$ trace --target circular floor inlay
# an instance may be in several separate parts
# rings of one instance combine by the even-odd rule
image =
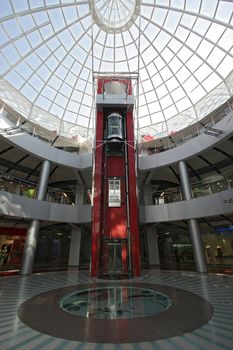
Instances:
[[[80,285],[58,289],[39,294],[25,301],[18,309],[18,315],[22,322],[34,329],[40,332],[56,337],[76,341],[102,343],[128,343],[152,341],[181,335],[191,331],[200,327],[207,322],[212,316],[212,307],[206,300],[192,293],[176,288],[166,286],[141,283],[121,282],[103,282],[94,284]],[[108,313],[108,318],[105,318],[106,314],[102,309],[99,313],[100,318],[96,317],[87,317],[92,312],[86,304],[82,311],[82,315],[71,313],[64,310],[60,305],[61,302],[67,305],[67,295],[71,296],[89,293],[93,295],[100,292],[105,299],[108,293],[112,294],[108,305],[112,305],[112,299],[114,292],[118,293],[116,297],[117,303],[119,302],[119,293],[124,290],[135,299],[131,306],[136,307],[134,317],[129,313],[129,317],[123,317],[111,318],[111,314],[116,316],[120,310],[114,307],[113,313]],[[168,307],[160,313],[156,313],[149,310],[153,303],[153,298],[157,299],[156,295],[161,295],[164,303],[164,297],[169,298],[170,302]],[[103,308],[103,305],[91,303],[93,309]],[[147,293],[153,295],[152,299],[145,301]],[[130,309],[129,297],[126,308]],[[145,299],[140,303],[140,298]],[[140,295],[139,299],[136,301],[138,295]]]
[[[98,319],[121,319],[128,318],[143,317],[160,313],[167,309],[171,304],[170,299],[165,295],[154,290],[136,287],[118,286],[109,286],[106,287],[82,289],[67,295],[60,300],[60,306],[66,311],[74,315]]]

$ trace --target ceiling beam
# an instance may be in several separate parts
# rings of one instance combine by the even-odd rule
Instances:
[[[180,183],[180,178],[179,174],[177,174],[175,170],[174,170],[172,166],[169,166],[169,168],[171,171],[175,176],[179,183]]]
[[[42,162],[41,161],[36,165],[37,166],[32,169],[31,170],[25,179],[27,180],[33,175],[34,175],[35,172],[37,177],[38,175],[39,177],[39,172],[35,171],[41,166]]]
[[[26,155],[21,158],[16,162],[15,163],[16,165],[19,164],[24,160],[29,157],[29,154]],[[4,172],[8,173],[13,169],[10,167]]]
[[[0,154],[1,155],[5,153],[14,148],[15,147],[11,146],[1,151]]]
[[[30,174],[32,171],[32,169],[28,167],[19,165],[20,164],[15,164],[15,163],[5,159],[1,158],[0,159],[0,166],[2,166],[8,169],[9,168],[11,168],[13,170],[22,172],[28,174]],[[39,172],[36,172],[36,176],[39,176]],[[36,170],[34,169],[33,169],[34,172]]]
[[[198,155],[198,159],[199,158],[210,166],[210,168],[211,168],[217,172],[219,174],[221,174],[221,171],[217,168],[215,164],[212,163],[207,159],[201,155]]]
[[[233,159],[233,156],[230,154],[224,151],[217,147],[213,147],[213,149],[219,153],[220,153],[226,157],[230,159]]]

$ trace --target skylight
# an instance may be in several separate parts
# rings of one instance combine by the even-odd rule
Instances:
[[[81,135],[86,138],[92,136],[93,120],[95,116],[94,97],[93,72],[126,73],[139,73],[138,87],[135,92],[138,103],[139,135],[149,134],[158,137],[164,136],[187,126],[202,118],[228,99],[232,95],[233,68],[233,2],[222,0],[123,0],[35,0],[0,0],[0,98],[28,118],[68,136]]]

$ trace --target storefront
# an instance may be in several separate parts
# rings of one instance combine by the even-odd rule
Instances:
[[[206,253],[207,263],[210,264],[216,265],[233,266],[233,226],[225,226],[221,227],[216,227],[215,232],[207,233],[203,234],[203,241]]]
[[[23,252],[26,235],[27,230],[22,228],[0,227],[0,270],[4,270],[16,268],[19,268],[20,265]]]

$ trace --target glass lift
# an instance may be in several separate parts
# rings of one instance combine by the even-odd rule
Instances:
[[[107,278],[114,279],[125,278],[129,276],[129,270],[127,253],[128,251],[128,239],[103,237],[102,240],[102,253],[101,272],[101,276]]]

